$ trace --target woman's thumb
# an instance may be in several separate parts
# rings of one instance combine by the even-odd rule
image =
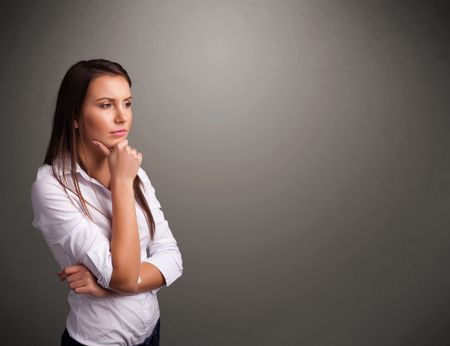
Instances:
[[[110,149],[102,143],[96,140],[92,140],[92,143],[107,156],[109,156],[111,152],[111,149]]]

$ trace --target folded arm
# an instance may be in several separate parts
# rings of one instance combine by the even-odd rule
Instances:
[[[100,298],[115,295],[132,295],[158,288],[165,284],[165,279],[164,277],[157,267],[149,263],[142,263],[140,273],[140,281],[135,292],[120,292],[105,288],[102,287],[95,276],[85,265],[81,264],[65,267],[61,272],[57,273],[58,276],[61,281],[66,281],[70,288],[77,294],[88,294]]]
[[[119,228],[113,229],[116,233],[116,244],[114,248],[114,234],[110,241],[100,228],[81,211],[81,201],[73,194],[69,196],[56,180],[45,179],[35,181],[32,186],[31,197],[34,215],[33,226],[40,230],[55,258],[62,268],[81,263],[93,273],[102,287],[125,293],[136,291],[140,267],[140,248],[136,225],[131,222],[127,224],[126,220],[116,221]],[[125,252],[120,246],[120,242],[126,247],[133,248],[129,252]],[[129,238],[121,236],[127,231],[133,236]],[[128,217],[136,224],[136,218],[135,214]],[[126,198],[124,202],[130,203]],[[133,194],[131,189],[129,195]]]
[[[84,265],[95,277],[98,284],[109,292],[115,294],[134,294],[150,290],[155,293],[163,287],[171,285],[176,279],[182,275],[183,268],[181,255],[176,242],[161,210],[161,206],[155,195],[155,191],[144,171],[142,177],[145,194],[155,221],[156,230],[154,239],[147,247],[147,258],[140,259],[138,279],[125,288],[114,285],[112,278],[114,272],[110,241],[98,226],[86,217],[81,211],[79,199],[72,194],[70,198],[59,184],[52,181],[36,181],[32,187],[32,202],[34,215],[33,226],[40,230],[61,268],[69,267],[77,264]]]

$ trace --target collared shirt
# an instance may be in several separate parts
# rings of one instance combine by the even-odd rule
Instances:
[[[152,332],[160,315],[156,292],[163,287],[171,285],[183,272],[181,254],[155,194],[155,189],[145,171],[140,167],[137,173],[143,182],[145,196],[155,222],[155,231],[154,240],[150,239],[149,229],[144,212],[136,201],[136,211],[141,250],[141,261],[153,264],[160,270],[166,281],[165,285],[148,291],[132,295],[116,295],[99,298],[86,294],[78,294],[71,290],[68,295],[70,309],[66,322],[67,330],[72,337],[83,344],[95,346],[114,345],[135,345],[143,342]],[[73,192],[66,193],[64,189],[53,175],[51,165],[45,164],[38,168],[37,176],[31,188],[31,197],[34,215],[32,225],[40,231],[52,252],[61,269],[80,263],[86,266],[97,278],[97,282],[104,288],[109,288],[113,268],[110,248],[112,208],[111,191],[89,175],[77,164],[76,170],[79,186],[93,221],[82,213],[81,202]],[[64,174],[71,189],[75,191],[68,163],[64,172],[54,160],[54,165],[61,179]]]

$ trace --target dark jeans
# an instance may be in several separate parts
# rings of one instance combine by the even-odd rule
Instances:
[[[144,340],[144,342],[135,346],[159,346],[160,342],[160,319],[158,319],[157,323],[151,335]],[[66,328],[61,338],[61,346],[84,346],[86,345],[80,343],[71,337],[68,332]]]

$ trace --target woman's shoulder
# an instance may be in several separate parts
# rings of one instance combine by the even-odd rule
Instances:
[[[40,195],[50,191],[54,192],[58,191],[63,192],[62,187],[57,179],[54,174],[52,165],[45,164],[37,168],[36,177],[34,181],[31,186],[32,195]]]
[[[54,168],[52,165],[48,164],[44,164],[40,166],[39,166],[37,170],[35,181],[34,180],[33,184],[55,184],[59,185],[59,182],[57,178],[58,175],[61,176],[63,175],[62,172],[58,171],[57,167]]]
[[[40,180],[44,180],[50,178],[48,177],[53,176],[52,171],[52,166],[48,164],[44,164],[39,167],[38,167],[36,175],[36,181]]]
[[[52,163],[45,163],[38,167],[36,177],[34,184],[39,185],[53,185],[57,187],[62,188],[62,181],[66,187],[74,188],[74,184],[72,174],[74,173],[78,174],[83,175],[84,171],[77,163],[73,168],[69,157],[59,157],[59,156],[52,160]]]

